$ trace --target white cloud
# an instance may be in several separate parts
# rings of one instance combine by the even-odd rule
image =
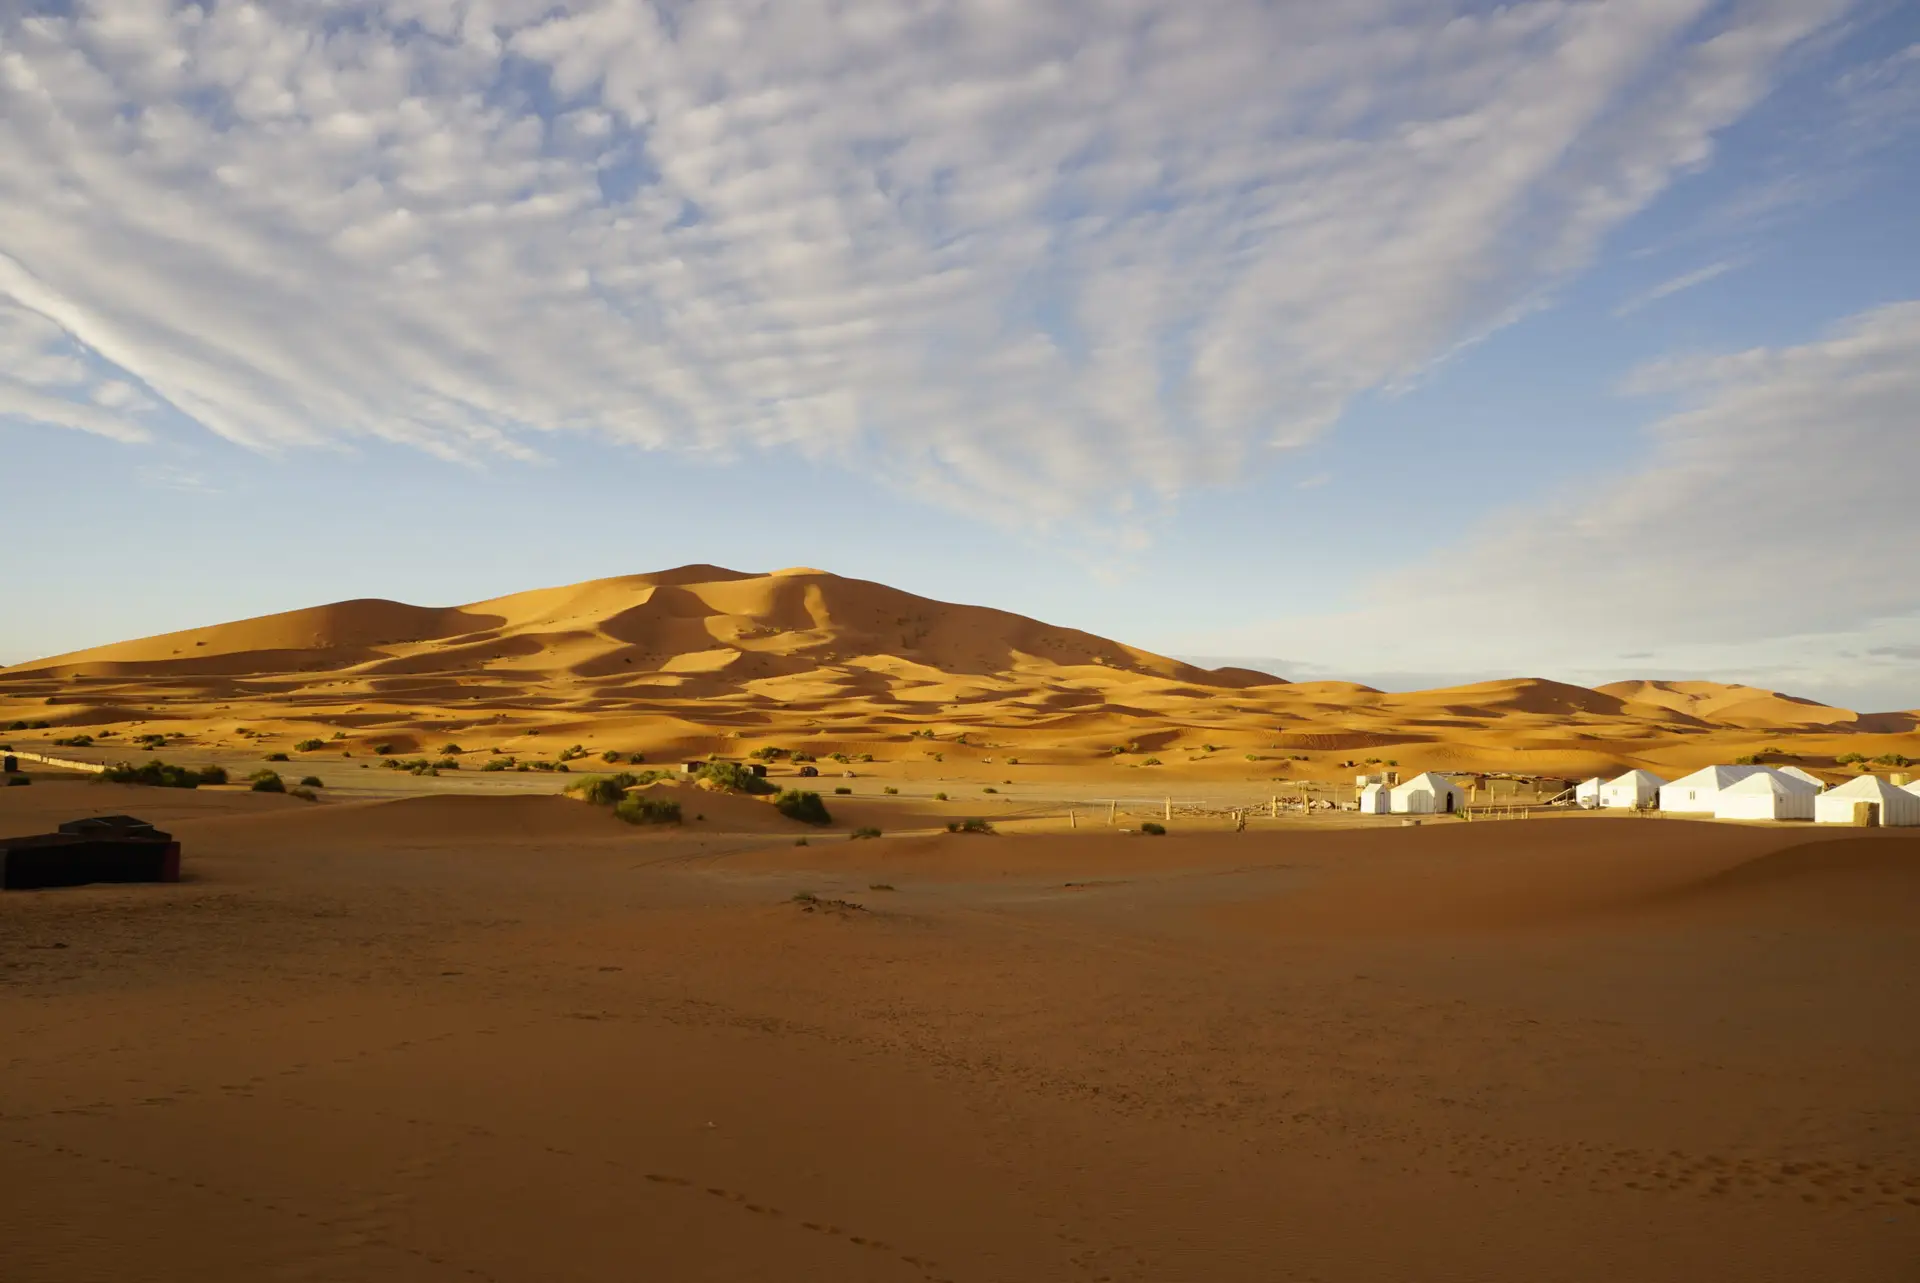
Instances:
[[[1627,299],[1614,310],[1613,315],[1616,319],[1623,318],[1652,303],[1708,282],[1738,267],[1740,263],[1729,260],[1722,260],[1665,280]]]
[[[1535,0],[1488,11],[1460,0],[1372,0],[1340,5],[1152,0],[848,0],[600,0],[307,0],[199,6],[160,0],[78,0],[70,14],[8,9],[0,21],[0,294],[57,326],[89,363],[224,437],[266,449],[385,437],[451,456],[536,453],[542,433],[586,431],[645,446],[721,454],[776,446],[842,460],[1007,520],[1043,521],[1233,476],[1258,448],[1308,441],[1362,391],[1396,384],[1531,307],[1760,98],[1781,55],[1846,12],[1849,0]],[[57,414],[37,385],[0,403],[0,412],[94,428],[112,397]]]
[[[1495,516],[1466,544],[1377,575],[1365,602],[1347,615],[1275,623],[1206,642],[1206,650],[1310,655],[1357,670],[1543,671],[1566,678],[1648,675],[1650,652],[1662,666],[1920,707],[1920,678],[1900,655],[1920,640],[1920,608],[1912,550],[1920,544],[1920,505],[1913,502],[1914,478],[1920,475],[1920,300],[1873,309],[1802,346],[1673,359],[1639,371],[1629,390],[1680,398],[1680,409],[1650,425],[1643,446],[1621,441],[1615,478]]]

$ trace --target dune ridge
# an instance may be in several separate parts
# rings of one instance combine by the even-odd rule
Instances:
[[[1037,753],[1036,762],[1143,765],[1147,754],[1179,754],[1157,768],[1305,778],[1336,776],[1356,765],[1577,775],[1638,766],[1669,774],[1740,754],[1776,750],[1819,768],[1841,753],[1920,752],[1914,712],[1863,714],[1737,683],[1643,680],[1586,688],[1541,678],[1514,678],[1425,691],[1385,692],[1343,681],[1298,682],[1244,668],[1206,669],[1096,635],[989,608],[944,602],[802,566],[762,574],[698,564],[506,595],[448,608],[364,598],[117,643],[0,668],[0,724],[45,719],[57,730],[173,732],[213,746],[240,733],[344,739],[347,751],[379,742],[410,752],[458,735],[532,750],[534,736],[565,735],[634,751],[706,753],[809,736],[824,748],[866,749],[934,734],[963,761],[997,748]]]

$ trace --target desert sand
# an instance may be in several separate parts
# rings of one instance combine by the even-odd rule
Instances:
[[[3,733],[21,748],[87,733],[94,758],[140,757],[132,737],[164,733],[172,758],[242,762],[318,738],[326,747],[303,758],[434,753],[447,743],[545,761],[572,744],[666,760],[774,746],[875,758],[861,773],[904,785],[941,778],[1059,788],[1104,777],[1096,792],[1258,795],[1275,781],[1352,781],[1356,768],[1518,773],[1576,779],[1642,767],[1668,778],[1747,753],[1824,770],[1841,754],[1920,756],[1920,717],[1911,712],[1856,713],[1769,691],[1708,682],[1627,681],[1595,690],[1537,678],[1393,694],[1346,682],[1291,683],[1246,669],[1205,670],[1107,639],[986,608],[933,601],[881,585],[802,568],[757,575],[697,565],[435,609],[379,600],[352,601],[122,643],[0,669],[0,725],[49,723]]]
[[[1895,833],[1594,816],[1356,828],[1286,816],[1239,832],[1178,825],[1164,839],[1042,820],[986,836],[933,832],[943,812],[911,799],[843,799],[831,832],[722,809],[678,829],[634,828],[560,796],[448,794],[312,804],[283,797],[40,780],[0,792],[0,832],[32,831],[83,813],[133,812],[182,837],[188,878],[180,884],[0,895],[0,1243],[9,1280],[233,1280],[1275,1280],[1913,1280],[1920,1263],[1920,840]]]

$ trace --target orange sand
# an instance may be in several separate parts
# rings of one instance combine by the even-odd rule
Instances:
[[[350,1281],[1110,1280],[1114,1283],[1463,1280],[1906,1283],[1920,1275],[1920,1021],[1920,838],[1578,815],[1530,822],[1346,828],[1308,824],[1130,838],[1102,828],[1029,835],[793,838],[722,814],[675,832],[628,828],[600,809],[552,796],[438,796],[319,805],[248,793],[152,790],[45,780],[0,793],[0,834],[115,810],[159,820],[185,841],[187,882],[0,896],[0,1276],[9,1280]]]

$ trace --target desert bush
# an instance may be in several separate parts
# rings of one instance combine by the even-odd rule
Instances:
[[[985,786],[982,790],[983,793],[990,794],[998,794],[998,789],[993,786]]]
[[[627,760],[628,764],[635,765],[643,764],[646,760],[645,753],[635,752],[628,755]]]
[[[451,756],[457,756],[462,754],[466,751],[456,743],[449,743],[442,746],[440,750],[440,755],[444,757]]]
[[[310,775],[300,779],[300,787],[313,788],[324,787],[324,783],[319,777]]]
[[[943,801],[943,802],[949,800],[948,794],[946,792],[942,791],[934,794],[934,800]]]
[[[1761,754],[1750,754],[1737,755],[1733,760],[1733,764],[1740,765],[1758,765],[1761,761]]]
[[[480,768],[482,772],[498,772],[508,770],[513,767],[513,759],[501,758],[496,758],[488,761]]]
[[[876,892],[891,892],[896,890],[895,885],[884,883],[874,883],[869,885],[869,890]]]
[[[1835,759],[1837,765],[1861,765],[1867,763],[1868,759],[1864,754],[1856,752],[1849,752],[1838,755]]]
[[[280,775],[272,770],[260,770],[249,777],[251,791],[267,793],[286,793],[286,787]]]
[[[288,754],[283,752],[275,752],[267,754],[265,760],[272,762],[286,762],[290,760]]]
[[[450,757],[442,757],[433,764],[440,769],[451,770],[456,770],[460,769],[460,763],[456,758]]]
[[[854,830],[850,835],[850,839],[869,839],[878,838],[883,835],[879,827],[863,826]]]
[[[831,824],[831,816],[818,793],[798,790],[786,790],[779,793],[774,800],[774,805],[779,812],[789,818],[810,824],[821,825]]]
[[[622,758],[622,754],[616,750],[607,750],[600,755],[602,761],[610,764],[619,762]]]
[[[817,756],[809,752],[799,751],[794,751],[791,755],[791,760],[795,763],[809,763],[817,761]]]
[[[348,735],[343,731],[335,731],[331,737],[331,739],[336,741],[346,739]]]
[[[1156,756],[1145,759],[1142,765],[1150,767],[1163,765],[1160,759]]]
[[[946,827],[948,833],[958,833],[991,834],[995,832],[991,823],[984,819],[975,817],[949,822]]]
[[[1141,823],[1140,830],[1143,834],[1159,836],[1166,834],[1166,829],[1161,823],[1151,821]]]
[[[305,752],[317,751],[326,747],[326,742],[317,738],[310,738],[299,741],[294,747],[296,751]]]
[[[899,792],[899,788],[892,786],[884,786],[882,792],[887,795],[897,795]]]
[[[379,744],[374,747],[374,752],[378,755],[384,756],[391,754],[394,750],[393,744]]]
[[[300,786],[287,791],[288,795],[309,802],[317,802],[318,796],[311,788]]]
[[[124,762],[111,765],[94,778],[100,782],[136,784],[155,787],[196,788],[204,784],[224,784],[227,780],[225,769],[215,766],[197,770],[161,762],[155,759],[139,767]]]
[[[776,760],[785,754],[786,750],[772,746],[763,746],[753,750],[749,755],[752,759],[765,762],[770,762]]]
[[[536,761],[530,764],[533,770],[545,772],[553,772],[556,768],[556,763],[549,761]]]
[[[752,794],[769,794],[775,792],[775,786],[762,777],[756,775],[746,767],[736,762],[717,761],[704,764],[695,774],[697,778],[704,778],[712,788],[724,791]]]
[[[596,805],[616,805],[624,798],[626,789],[638,783],[637,777],[628,772],[607,776],[592,776],[567,786],[566,792],[577,795],[583,800]]]
[[[805,837],[795,839],[794,846],[806,846],[810,845],[809,839]]]
[[[79,734],[69,737],[55,738],[52,742],[53,746],[82,748],[92,746],[94,742],[94,737],[87,734]]]
[[[862,753],[855,756],[854,761],[860,763],[870,763],[874,761],[874,756],[870,753]]]
[[[1912,759],[1896,752],[1888,752],[1872,759],[1872,764],[1889,767],[1906,767],[1913,764]]]
[[[676,799],[651,797],[640,795],[630,795],[624,797],[614,805],[614,815],[630,824],[676,824],[682,822],[681,804]]]
[[[16,731],[29,729],[28,723],[23,720],[15,720],[7,725],[6,729],[9,731]]]

